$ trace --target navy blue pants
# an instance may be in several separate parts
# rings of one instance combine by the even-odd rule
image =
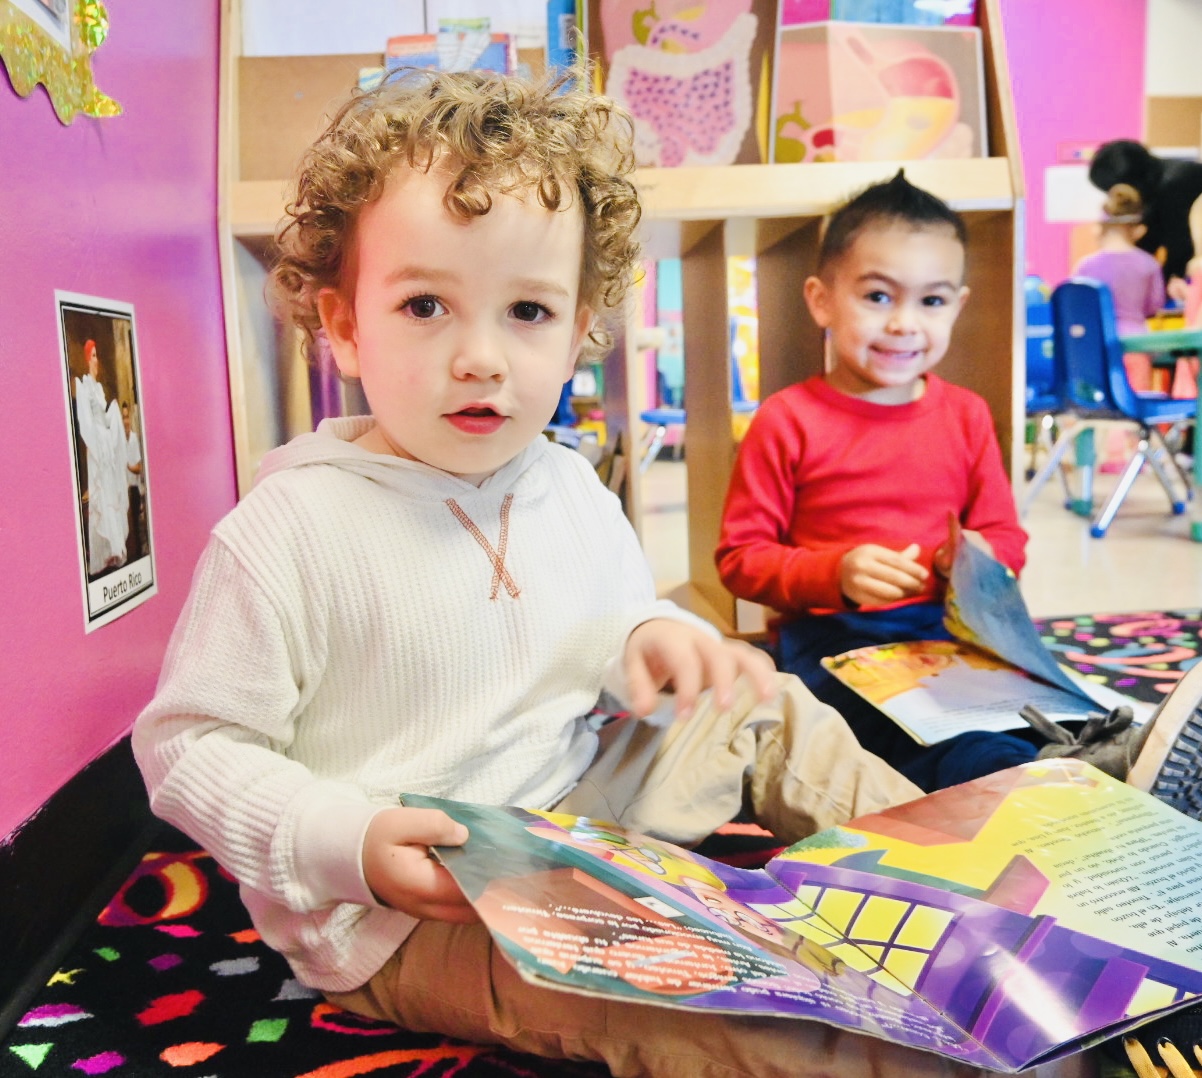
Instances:
[[[931,746],[920,745],[886,715],[823,668],[820,659],[860,647],[904,641],[952,638],[943,625],[943,605],[925,603],[878,611],[856,611],[798,618],[781,624],[773,653],[778,669],[796,674],[818,699],[834,707],[844,716],[860,743],[928,792],[950,786],[1033,759],[1043,739],[1022,729],[1013,733],[971,731]]]

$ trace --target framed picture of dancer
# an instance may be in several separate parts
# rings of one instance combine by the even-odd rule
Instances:
[[[156,594],[149,474],[144,432],[133,305],[56,290],[67,420],[74,485],[74,499],[83,596],[85,631],[91,632],[128,612]]]

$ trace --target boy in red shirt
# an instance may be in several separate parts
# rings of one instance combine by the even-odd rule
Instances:
[[[734,595],[775,609],[777,666],[798,675],[817,697],[839,709],[864,745],[929,791],[1034,758],[1036,745],[1019,735],[973,732],[928,748],[917,744],[896,724],[821,668],[821,659],[856,647],[912,639],[946,639],[942,601],[950,562],[949,519],[954,518],[964,535],[1017,573],[1023,568],[1026,534],[1020,526],[988,406],[983,399],[930,373],[947,352],[952,330],[969,293],[964,281],[966,228],[960,216],[942,201],[909,183],[901,173],[868,188],[833,214],[822,241],[817,273],[805,281],[804,295],[813,318],[829,335],[830,369],[765,399],[741,446],[729,488],[716,560],[722,581]]]

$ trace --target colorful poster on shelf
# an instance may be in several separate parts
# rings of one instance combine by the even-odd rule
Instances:
[[[833,21],[780,27],[777,35],[772,112],[773,162],[910,160],[986,156],[988,148],[980,30],[968,27],[891,26]]]
[[[387,72],[403,67],[415,67],[446,71],[460,71],[476,69],[512,73],[516,64],[511,35],[491,32],[489,18],[470,20],[445,20],[440,22],[438,32],[433,34],[399,35],[388,39],[385,51],[385,65]]]
[[[546,10],[546,51],[548,67],[555,69],[567,69],[572,67],[575,62],[578,40],[577,7],[576,0],[548,0]]]
[[[755,279],[756,262],[754,256],[732,256],[727,259],[728,305],[731,326],[732,402],[759,401],[759,335],[758,304]],[[744,437],[754,415],[752,411],[737,410],[732,413],[732,433],[737,444]]]
[[[976,24],[976,0],[781,0],[781,21],[783,26],[832,20],[917,25],[952,25],[971,26]]]
[[[585,32],[590,54],[598,64],[603,90],[633,113],[636,129],[635,156],[640,166],[722,165],[765,162],[768,158],[768,116],[771,88],[770,70],[776,15],[776,0],[662,0],[651,6],[643,0],[588,0]]]
[[[735,868],[605,822],[540,811],[482,806],[406,794],[404,804],[443,809],[470,829],[466,845],[435,850],[482,918],[499,949],[526,980],[572,991],[692,1010],[814,1019],[1008,1074],[1077,1050],[1195,1001],[1202,992],[1202,919],[1193,900],[1202,884],[1202,824],[1075,759],[1027,763],[831,829],[795,844],[757,871]]]

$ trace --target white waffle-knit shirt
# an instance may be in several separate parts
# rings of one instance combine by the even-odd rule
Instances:
[[[302,983],[341,992],[362,985],[398,947],[415,923],[407,914],[379,906],[365,884],[361,862],[362,839],[371,817],[407,791],[491,804],[551,806],[571,788],[594,756],[597,737],[583,720],[604,688],[624,699],[620,657],[629,631],[652,616],[700,622],[655,595],[649,568],[617,501],[580,454],[540,439],[478,486],[417,462],[368,452],[352,443],[372,422],[368,418],[332,420],[265,457],[253,491],[214,528],[170,643],[155,698],[135,722],[132,744],[156,813],[202,844],[241,884],[242,897],[262,938],[286,957]]]

